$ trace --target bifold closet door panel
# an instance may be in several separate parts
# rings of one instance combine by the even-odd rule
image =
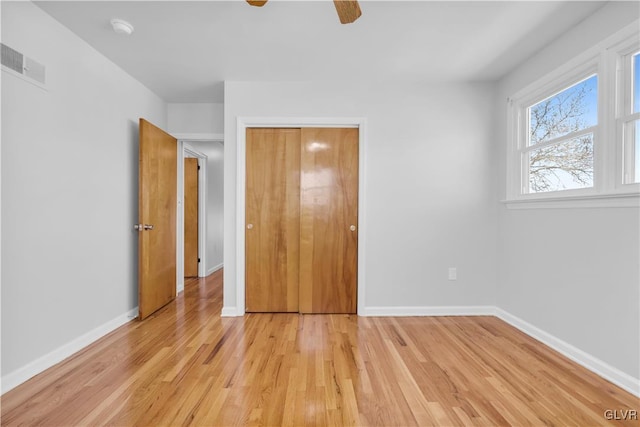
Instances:
[[[298,312],[299,291],[300,199],[300,129],[271,129],[251,128],[246,131],[246,187],[245,260],[246,312]]]
[[[301,313],[356,313],[357,298],[358,172],[358,129],[302,128],[301,133],[300,230],[300,301],[299,308]]]

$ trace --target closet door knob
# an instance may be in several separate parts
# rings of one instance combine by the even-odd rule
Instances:
[[[356,226],[355,225],[352,225],[351,224],[350,229],[352,232],[356,230]]]
[[[247,229],[249,229],[249,230],[253,228],[253,224],[249,223],[248,225],[247,223]]]

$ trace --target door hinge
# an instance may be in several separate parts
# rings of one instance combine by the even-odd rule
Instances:
[[[197,168],[199,171],[201,169],[199,164]]]
[[[201,261],[200,257],[199,259],[198,257],[198,263],[202,262]]]

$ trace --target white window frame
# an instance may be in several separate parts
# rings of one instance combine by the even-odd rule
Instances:
[[[594,194],[598,185],[596,178],[596,156],[601,138],[600,112],[598,107],[598,123],[594,126],[587,128],[532,145],[528,145],[530,126],[529,122],[530,118],[528,113],[529,109],[544,100],[554,96],[563,91],[595,75],[598,77],[598,100],[600,100],[600,78],[597,58],[594,58],[568,75],[534,91],[528,97],[524,97],[516,104],[518,119],[517,149],[516,149],[521,171],[519,194],[525,197],[533,196],[539,198],[553,197],[559,194],[563,195]],[[594,172],[593,187],[534,193],[529,193],[529,165],[526,154],[537,149],[567,141],[587,133],[593,133],[594,157]]]
[[[540,79],[519,91],[507,100],[507,177],[506,199],[502,201],[510,208],[520,209],[533,208],[598,207],[640,207],[640,184],[624,184],[623,177],[623,131],[624,121],[633,120],[636,115],[623,115],[624,107],[629,105],[630,66],[626,72],[623,66],[628,55],[637,51],[640,34],[637,21]],[[594,162],[593,187],[544,192],[529,193],[528,165],[523,157],[525,153],[536,147],[527,146],[529,130],[527,112],[528,108],[594,75],[598,75],[598,122],[594,130]]]

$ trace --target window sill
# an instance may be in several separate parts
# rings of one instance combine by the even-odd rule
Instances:
[[[527,198],[503,200],[500,202],[505,204],[508,209],[547,209],[586,208],[616,208],[625,207],[640,208],[640,193],[634,192],[632,193],[617,193],[582,196],[567,196],[538,198]]]

